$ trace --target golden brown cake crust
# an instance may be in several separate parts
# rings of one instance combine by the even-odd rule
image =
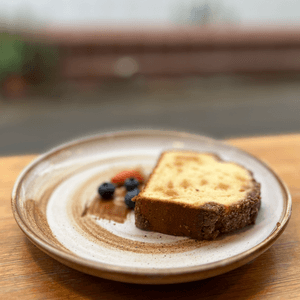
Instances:
[[[135,223],[138,228],[145,230],[154,231],[166,234],[191,237],[200,240],[204,239],[207,240],[215,239],[219,234],[231,232],[242,228],[248,225],[254,224],[261,204],[260,189],[260,184],[253,179],[251,171],[246,170],[251,174],[253,187],[244,199],[228,206],[214,202],[208,202],[197,207],[187,204],[155,199],[143,198],[142,193],[134,199],[136,203],[135,208]],[[156,168],[160,161],[163,158],[164,152],[159,159]],[[218,156],[214,155],[218,160],[222,161]],[[151,174],[148,181],[151,180]]]

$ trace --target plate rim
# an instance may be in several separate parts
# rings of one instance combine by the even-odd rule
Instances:
[[[12,211],[17,224],[27,237],[40,249],[55,259],[68,266],[83,272],[100,277],[126,282],[135,283],[144,283],[157,284],[187,282],[206,278],[221,274],[241,266],[254,259],[271,247],[273,243],[277,240],[287,226],[291,216],[292,210],[292,199],[287,186],[272,168],[265,162],[251,154],[237,147],[231,145],[223,141],[196,134],[178,131],[141,129],[137,130],[117,131],[98,134],[76,139],[59,145],[40,155],[36,158],[23,169],[17,178],[13,187],[11,199]],[[278,221],[277,226],[264,240],[257,245],[243,252],[231,257],[214,262],[195,266],[168,268],[159,269],[146,267],[141,268],[124,266],[112,265],[100,262],[95,262],[72,253],[68,253],[55,247],[39,237],[30,228],[23,220],[18,210],[18,194],[21,184],[30,170],[37,166],[39,163],[61,151],[82,143],[90,142],[94,140],[123,137],[131,135],[163,135],[190,138],[210,141],[244,153],[257,161],[267,169],[276,179],[281,189],[281,192],[284,198],[283,213]]]

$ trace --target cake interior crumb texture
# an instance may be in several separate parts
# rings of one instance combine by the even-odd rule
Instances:
[[[140,193],[140,197],[153,200],[158,199],[161,201],[175,202],[194,206],[198,206],[217,199],[218,203],[227,206],[246,198],[248,193],[253,189],[252,175],[248,170],[234,163],[220,160],[217,156],[207,153],[169,151],[163,153],[147,184],[145,189]]]

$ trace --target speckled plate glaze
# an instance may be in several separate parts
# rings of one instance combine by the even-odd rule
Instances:
[[[161,284],[193,281],[210,277],[230,271],[254,259],[268,249],[276,240],[284,230],[290,217],[292,201],[287,189],[278,176],[267,166],[256,158],[236,148],[219,141],[200,136],[177,132],[140,130],[142,131],[117,132],[81,139],[58,147],[39,157],[23,170],[16,182],[12,194],[12,208],[17,223],[30,240],[43,251],[60,262],[83,272],[112,280],[134,283]],[[255,225],[248,227],[233,234],[225,235],[213,241],[197,241],[183,237],[177,237],[139,230],[134,224],[134,212],[128,210],[122,201],[117,197],[114,204],[101,205],[97,193],[97,187],[104,181],[108,180],[119,170],[127,168],[142,168],[145,173],[150,173],[160,153],[166,149],[179,148],[215,153],[226,161],[233,161],[252,171],[256,180],[261,183],[262,205]]]

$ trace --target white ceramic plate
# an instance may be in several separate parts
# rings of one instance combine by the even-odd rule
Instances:
[[[12,197],[13,212],[17,222],[29,239],[42,250],[59,261],[75,269],[97,276],[125,282],[142,283],[171,283],[192,281],[218,275],[238,267],[252,260],[269,248],[284,230],[291,214],[291,198],[284,184],[270,168],[256,158],[236,148],[219,141],[200,136],[185,133],[164,131],[134,131],[114,133],[87,138],[63,145],[41,156],[33,162],[21,173],[14,186]],[[212,241],[197,241],[183,237],[170,236],[158,233],[142,231],[134,226],[134,213],[121,205],[117,207],[106,206],[99,208],[97,200],[97,187],[120,169],[142,167],[145,173],[150,173],[160,153],[166,149],[178,148],[215,153],[226,161],[233,161],[252,171],[256,180],[261,183],[262,204],[255,224],[233,234],[229,234]],[[99,209],[105,212],[100,219],[98,213]]]

